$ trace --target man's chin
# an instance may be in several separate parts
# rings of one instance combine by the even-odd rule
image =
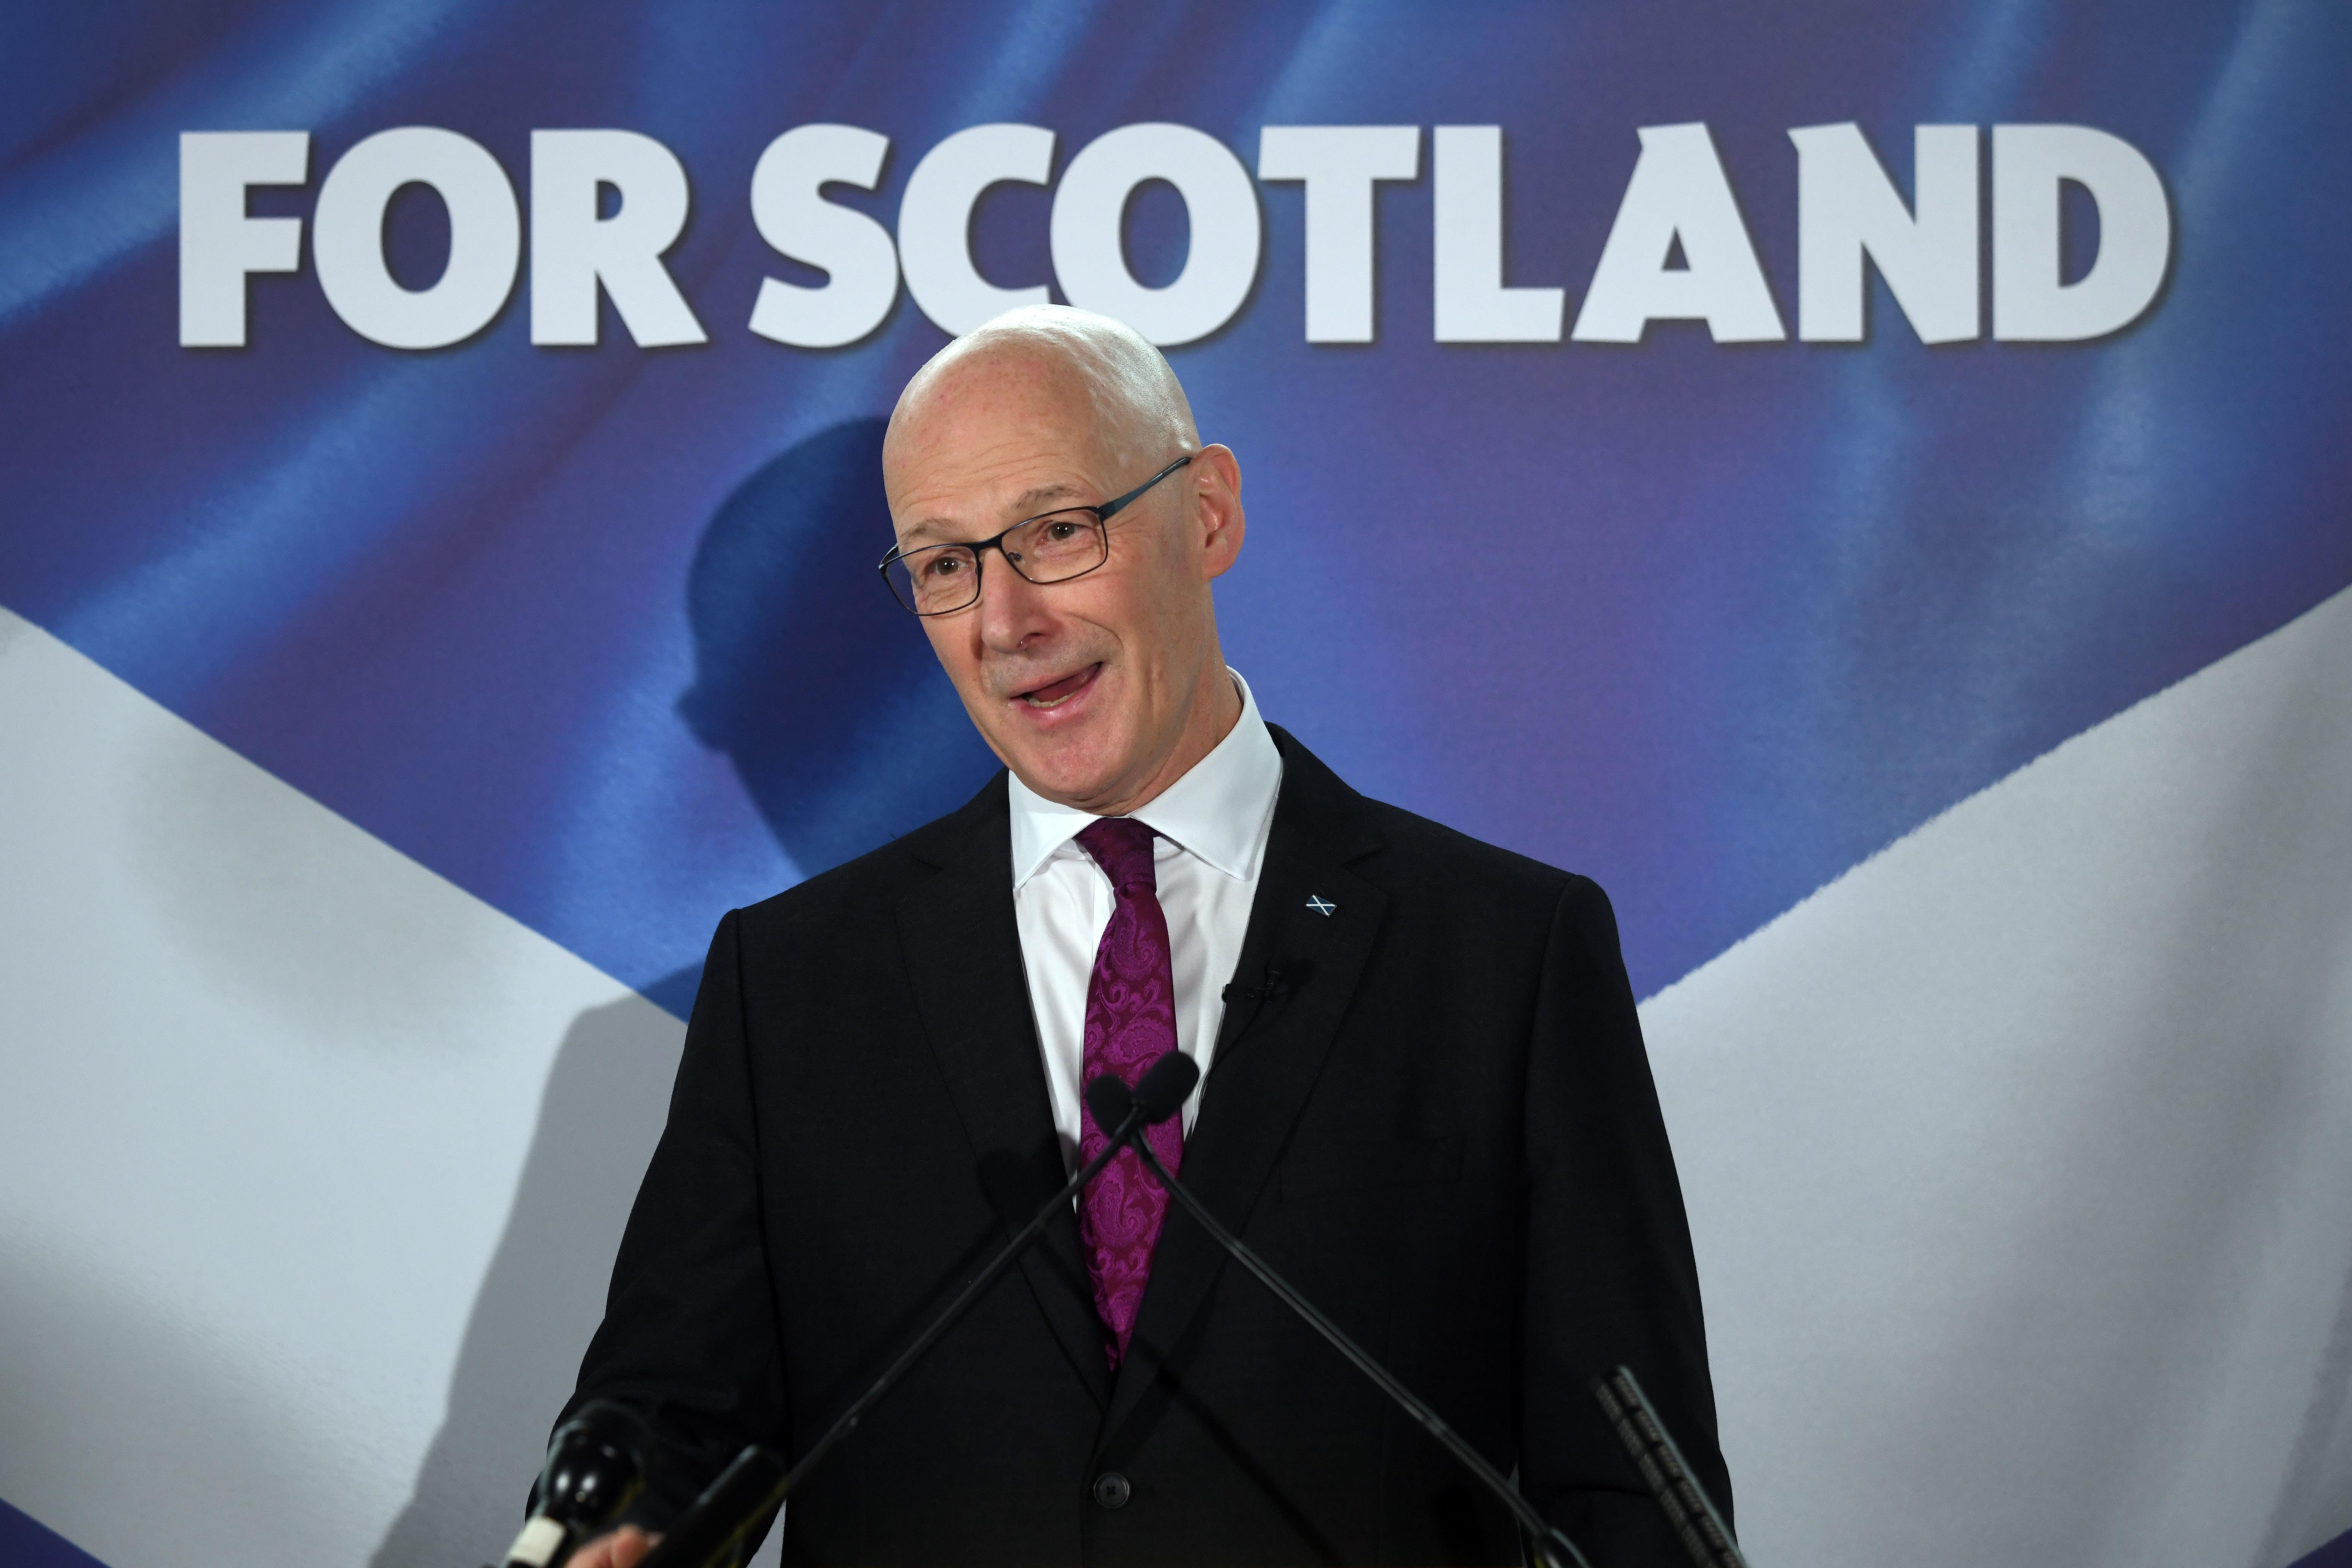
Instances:
[[[1085,743],[1085,738],[1073,736],[1062,745],[1037,745],[1034,737],[1025,737],[1031,745],[1005,748],[1011,768],[1033,792],[1050,800],[1081,809],[1089,809],[1087,803],[1102,801],[1116,791],[1120,769],[1105,760],[1099,748]]]

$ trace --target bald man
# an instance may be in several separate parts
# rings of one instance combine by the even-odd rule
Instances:
[[[667,1128],[632,1215],[577,1395],[633,1405],[658,1444],[640,1525],[657,1530],[746,1443],[800,1453],[1106,1138],[1084,1106],[1083,1084],[1183,1050],[1204,1069],[1202,1087],[1153,1147],[1210,1207],[1476,1446],[1602,1567],[1683,1561],[1588,1389],[1621,1362],[1636,1369],[1705,1483],[1727,1510],[1688,1233],[1607,900],[1595,885],[1358,795],[1258,710],[1221,651],[1212,595],[1246,531],[1234,453],[1200,441],[1185,395],[1161,354],[1118,323],[1064,308],[1017,311],[951,343],[909,383],[891,420],[882,466],[897,540],[884,571],[1005,768],[963,809],[720,922],[696,1004]],[[1161,1194],[1125,1152],[808,1481],[785,1515],[787,1563],[1076,1565],[1512,1563],[1521,1554],[1510,1515]],[[646,1542],[634,1529],[593,1544],[581,1562],[627,1568]]]

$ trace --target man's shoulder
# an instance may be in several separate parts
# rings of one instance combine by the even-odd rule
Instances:
[[[1501,847],[1399,806],[1368,799],[1366,804],[1382,836],[1381,852],[1363,868],[1375,879],[1422,895],[1442,895],[1444,901],[1532,914],[1582,897],[1600,897],[1600,888],[1588,878]]]
[[[1366,801],[1382,837],[1381,847],[1352,868],[1387,894],[1416,942],[1433,944],[1466,940],[1493,945],[1494,952],[1543,952],[1564,937],[1615,964],[1622,940],[1612,902],[1597,880],[1499,847],[1398,806]]]
[[[1366,799],[1390,851],[1435,869],[1480,880],[1549,889],[1555,893],[1576,874],[1477,837],[1445,824],[1392,804]]]
[[[1556,904],[1573,889],[1599,889],[1589,879],[1487,841],[1405,808],[1357,793],[1287,732],[1276,731],[1286,763],[1286,791],[1297,784],[1299,808],[1314,814],[1355,818],[1369,847],[1376,840],[1377,850],[1361,866],[1378,880],[1402,881],[1430,889],[1447,889],[1484,898]]]
[[[1001,772],[966,805],[844,863],[822,871],[739,912],[749,926],[759,931],[837,927],[890,914],[908,893],[933,879],[943,866],[988,848],[992,828],[996,839],[1004,840],[1004,776]],[[1009,858],[1009,839],[1000,847]]]

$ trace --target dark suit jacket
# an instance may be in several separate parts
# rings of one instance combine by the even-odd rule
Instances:
[[[1706,1484],[1727,1510],[1687,1227],[1608,901],[1596,885],[1363,798],[1277,728],[1285,771],[1259,889],[1182,1176],[1207,1205],[1504,1470],[1602,1567],[1684,1561],[1588,1389],[1606,1368],[1632,1363]],[[577,1398],[618,1397],[646,1412],[663,1447],[647,1521],[659,1524],[748,1441],[800,1452],[1064,1180],[1013,910],[1006,785],[1002,774],[961,810],[720,923],[693,1015],[667,1124],[629,1223]],[[1074,1215],[1066,1213],[809,1481],[786,1512],[787,1563],[1068,1565],[1517,1563],[1513,1522],[1440,1447],[1171,1207],[1125,1365],[1108,1370]],[[1095,1501],[1093,1481],[1115,1470],[1131,1484],[1123,1508]]]

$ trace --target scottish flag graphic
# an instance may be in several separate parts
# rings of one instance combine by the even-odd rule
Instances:
[[[1262,707],[1362,792],[1601,881],[1614,900],[1689,1209],[1743,1546],[1765,1568],[1916,1563],[2271,1568],[2352,1561],[2352,11],[2326,0],[1514,3],[660,5],[378,1],[19,7],[0,23],[0,1558],[38,1564],[474,1563],[503,1546],[593,1324],[718,919],[953,809],[998,766],[874,565],[891,540],[877,455],[898,389],[954,331],[1028,298],[1105,310],[1163,342],[1208,439],[1238,453],[1251,531],[1217,601],[1226,652]]]

